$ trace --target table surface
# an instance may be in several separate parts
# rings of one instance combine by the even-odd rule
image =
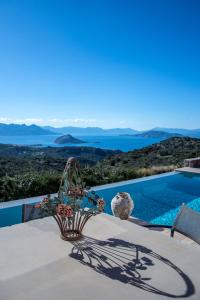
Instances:
[[[199,274],[200,260],[200,246],[196,244],[186,244],[171,238],[158,232],[152,231],[127,221],[104,214],[90,218],[84,230],[84,237],[81,241],[72,243],[60,239],[58,228],[53,218],[46,218],[8,227],[0,228],[0,300],[59,300],[67,299],[78,300],[131,299],[160,299],[179,298],[200,299],[200,278]]]

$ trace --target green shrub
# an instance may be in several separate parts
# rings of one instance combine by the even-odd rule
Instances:
[[[50,193],[54,193],[58,191],[61,175],[56,173],[35,173],[33,174],[29,174],[10,177],[6,176],[0,179],[0,201],[6,201],[10,200],[36,196],[43,195]]]

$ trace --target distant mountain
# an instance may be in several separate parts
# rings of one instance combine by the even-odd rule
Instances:
[[[87,142],[78,139],[69,134],[68,135],[64,135],[57,138],[56,139],[54,142],[57,144],[80,144],[85,143]]]
[[[178,133],[170,133],[162,131],[150,130],[151,131],[147,131],[139,134],[132,135],[135,137],[152,138],[156,138],[167,139],[173,137],[179,137],[184,136]]]
[[[107,129],[103,129],[99,127],[85,127],[87,128],[79,127],[71,127],[73,126],[56,128],[50,126],[46,126],[42,128],[52,131],[56,133],[67,134],[69,134],[79,136],[83,135],[87,136],[89,135],[93,136],[98,135],[96,136],[103,135],[110,135],[110,136],[114,135],[133,134],[137,133],[138,131],[135,130],[130,128],[119,128]]]
[[[148,138],[148,137],[169,138],[175,136],[186,136],[191,137],[200,138],[200,129],[196,129],[190,130],[191,129],[168,128],[157,127],[147,131],[139,131],[129,128],[121,128],[103,129],[99,127],[74,127],[72,126],[56,128],[51,126],[46,126],[42,127],[35,125],[29,125],[21,124],[23,125],[15,124],[6,124],[0,123],[0,136],[16,136],[39,135],[50,135],[54,134],[59,135],[59,134],[64,135],[69,134],[73,136],[107,136],[130,135],[141,136]]]
[[[53,132],[47,129],[42,128],[36,125],[32,125],[28,126],[24,124],[21,125],[17,124],[6,124],[0,123],[0,136],[18,136],[37,135],[48,135],[55,134],[55,132]]]
[[[192,137],[200,138],[200,129],[187,129],[171,128],[167,128],[158,127],[151,129],[157,131],[162,131],[170,133],[177,133],[185,136]]]

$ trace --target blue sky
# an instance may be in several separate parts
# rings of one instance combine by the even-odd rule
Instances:
[[[200,127],[199,117],[200,105],[200,1],[189,0],[171,0],[165,1],[155,0],[119,0],[64,1],[38,0],[0,0],[0,122],[11,123],[36,123],[40,125],[50,124],[57,127],[65,125],[82,126],[99,126],[104,128],[119,127],[131,127],[137,129],[147,129],[155,126],[196,128]]]

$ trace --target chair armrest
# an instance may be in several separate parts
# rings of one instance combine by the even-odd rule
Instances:
[[[143,227],[150,228],[165,228],[170,229],[170,236],[173,237],[174,235],[175,228],[172,226],[168,225],[154,224],[148,224],[146,225],[142,225]]]
[[[154,224],[148,224],[146,225],[142,225],[143,227],[152,228],[167,228],[171,229],[173,227],[169,225]]]

